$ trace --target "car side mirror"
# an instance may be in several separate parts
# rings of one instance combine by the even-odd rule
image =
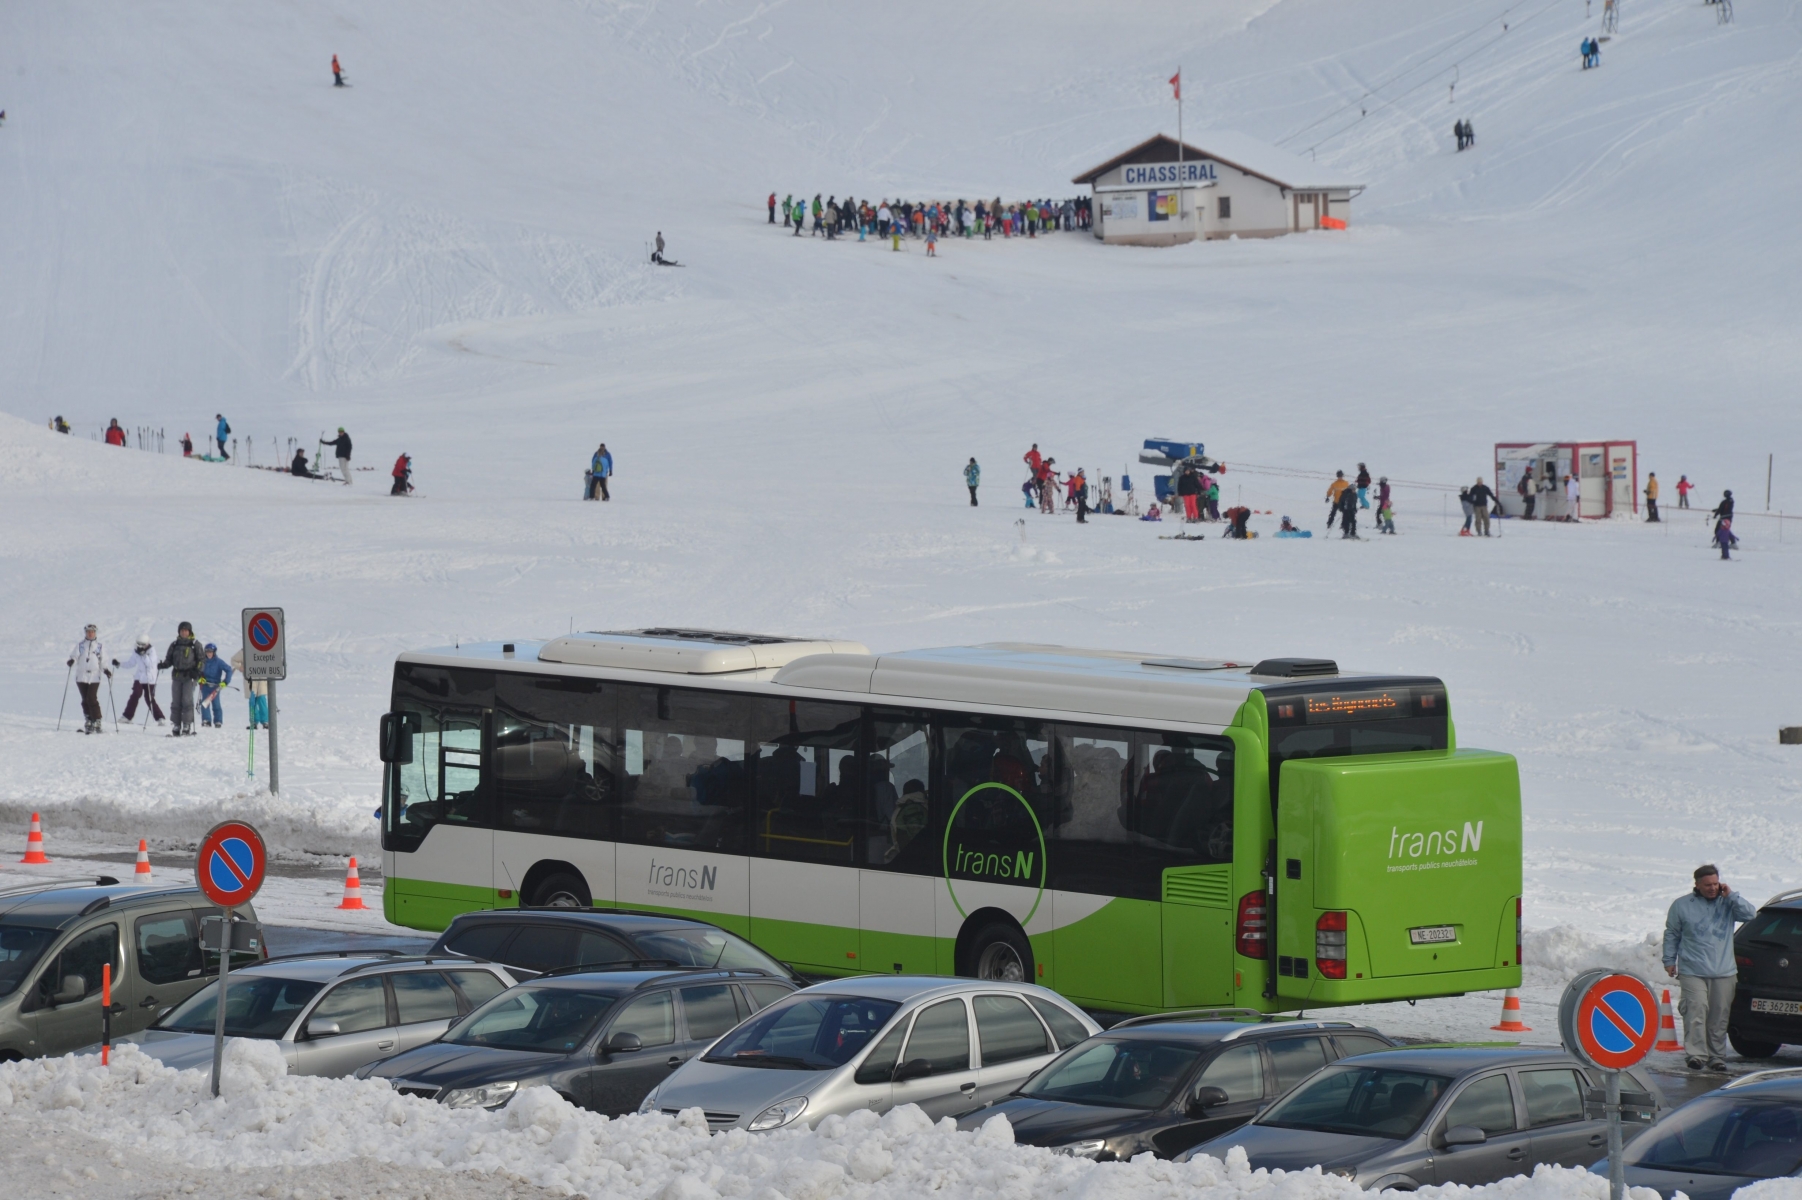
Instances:
[[[642,1050],[642,1040],[638,1034],[622,1031],[613,1034],[606,1043],[605,1048],[608,1053],[628,1053]]]
[[[51,1004],[58,1005],[80,1001],[87,993],[85,977],[77,974],[64,975],[59,988],[50,996]]]
[[[326,1038],[340,1035],[342,1031],[339,1022],[325,1019],[312,1019],[307,1023],[306,1032],[309,1039]]]
[[[1229,1098],[1224,1090],[1216,1086],[1200,1086],[1187,1104],[1187,1116],[1200,1117],[1210,1108],[1227,1103]]]
[[[900,1083],[932,1075],[932,1065],[929,1060],[922,1058],[917,1058],[904,1063],[895,1070],[893,1077],[893,1082]]]
[[[1446,1146],[1478,1145],[1487,1142],[1487,1134],[1478,1127],[1467,1125],[1450,1126],[1445,1132],[1444,1141]]]

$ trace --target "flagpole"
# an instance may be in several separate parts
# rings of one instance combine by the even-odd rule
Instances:
[[[1185,222],[1189,219],[1184,215],[1184,198],[1186,181],[1183,173],[1184,153],[1181,84],[1181,71],[1180,63],[1177,73],[1176,97],[1178,108],[1178,148],[1179,152],[1178,165],[1178,202],[1179,215]]]

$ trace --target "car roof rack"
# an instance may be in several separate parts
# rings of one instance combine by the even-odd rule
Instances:
[[[1750,1073],[1733,1079],[1723,1085],[1720,1090],[1730,1090],[1774,1079],[1802,1077],[1802,1068],[1792,1067],[1788,1068],[1773,1068]]]
[[[1171,1021],[1228,1020],[1249,1017],[1265,1022],[1275,1020],[1280,1014],[1268,1014],[1252,1008],[1222,1008],[1177,1010],[1170,1012],[1132,1016],[1109,1027],[1110,1030]]]
[[[534,974],[531,979],[542,979],[578,973],[597,973],[615,971],[625,972],[655,968],[683,970],[682,965],[671,958],[617,960],[612,962],[569,965]],[[705,968],[688,968],[688,970],[705,970]],[[519,969],[529,971],[529,967]]]
[[[1802,888],[1795,888],[1781,892],[1765,901],[1765,905],[1781,903],[1791,900],[1802,898]]]
[[[363,970],[403,963],[411,965],[455,964],[468,965],[505,965],[491,963],[491,961],[473,956],[450,953],[431,954],[427,953],[408,953],[399,951],[365,952],[349,951],[346,956],[380,953],[385,956],[373,962],[363,963],[351,968],[342,974],[349,975]]]
[[[1343,1020],[1297,1020],[1281,1022],[1282,1032],[1310,1029],[1323,1031],[1353,1029],[1358,1027],[1354,1022]],[[1246,1025],[1225,1034],[1221,1041],[1231,1041],[1243,1036],[1269,1027],[1276,1023],[1267,1021],[1252,1025]]]
[[[374,957],[393,958],[406,957],[405,952],[391,949],[346,950],[322,950],[289,954],[259,959],[254,965],[315,959],[363,957]],[[234,955],[242,952],[234,950]]]

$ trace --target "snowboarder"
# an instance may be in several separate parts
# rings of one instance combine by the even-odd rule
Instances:
[[[231,681],[233,672],[231,666],[218,657],[216,643],[207,643],[204,648],[204,657],[200,670],[202,684],[199,703],[202,726],[223,728],[223,718],[220,694]]]
[[[613,472],[613,457],[603,441],[592,456],[590,468],[586,474],[589,482],[585,498],[591,500],[598,499],[604,501],[610,500],[608,482]]]
[[[1655,472],[1650,472],[1644,490],[1647,505],[1648,515],[1646,519],[1648,523],[1658,523],[1660,519],[1657,507],[1659,488]]]
[[[222,414],[216,414],[216,424],[214,436],[219,448],[219,455],[222,459],[226,457],[226,440],[232,429]]]
[[[1676,487],[1678,495],[1678,507],[1685,509],[1689,508],[1688,497],[1689,492],[1694,489],[1694,485],[1688,481],[1686,475],[1681,475]]]
[[[1495,498],[1495,494],[1480,475],[1473,486],[1469,489],[1468,496],[1475,519],[1476,531],[1480,536],[1487,537],[1491,536],[1489,524],[1490,520],[1490,507]]]
[[[980,467],[973,455],[969,460],[963,472],[964,479],[969,492],[970,504],[973,508],[978,506],[977,490],[980,482]]]
[[[1342,470],[1335,473],[1335,478],[1329,485],[1326,495],[1326,500],[1329,505],[1329,515],[1327,528],[1330,532],[1339,509],[1339,498],[1346,488],[1350,486]]]
[[[113,672],[108,668],[103,646],[97,637],[97,626],[89,623],[85,628],[83,637],[70,652],[67,665],[74,668],[74,677],[80,696],[85,720],[84,733],[95,734],[103,732],[103,714],[98,701],[98,690],[103,678],[110,679]]]
[[[159,669],[170,669],[172,678],[170,716],[172,736],[191,736],[194,732],[195,685],[200,676],[204,659],[204,647],[195,639],[191,622],[183,621],[178,625],[178,638],[170,644],[158,665]]]
[[[246,680],[250,729],[268,728],[268,684],[266,680]],[[243,651],[241,650],[232,655],[231,668],[242,676],[243,670]]]
[[[1356,490],[1347,486],[1341,490],[1335,503],[1339,517],[1342,539],[1359,540],[1356,530],[1357,524],[1358,502]]]
[[[1356,480],[1356,484],[1360,509],[1367,509],[1371,507],[1368,497],[1368,490],[1371,485],[1372,479],[1365,463],[1359,462]]]
[[[413,491],[410,481],[410,456],[403,452],[397,459],[391,472],[394,481],[391,490],[391,495],[405,496]]]
[[[334,53],[332,57],[331,66],[335,87],[344,87],[345,85],[342,69],[337,55]]]
[[[352,483],[350,466],[352,450],[351,438],[341,425],[337,430],[337,437],[329,441],[322,440],[320,445],[334,447],[336,459],[343,483],[348,486]]]
[[[152,653],[152,644],[149,636],[140,636],[136,642],[134,652],[128,656],[126,662],[133,674],[132,690],[124,712],[124,719],[128,724],[133,720],[140,698],[146,701],[148,711],[160,727],[164,722],[164,715],[156,699],[155,688],[157,677],[156,661]],[[112,664],[116,669],[122,664],[114,659]]]

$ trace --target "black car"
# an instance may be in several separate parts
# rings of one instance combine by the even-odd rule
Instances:
[[[797,990],[791,981],[752,971],[604,969],[553,971],[503,992],[452,1026],[440,1039],[361,1069],[358,1077],[387,1079],[398,1092],[458,1107],[501,1108],[523,1087],[546,1085],[574,1104],[612,1116],[635,1112],[643,1098],[682,1064],[751,1014]]]
[[[1738,1190],[1761,1180],[1802,1175],[1802,1069],[1779,1069],[1741,1077],[1686,1104],[1632,1141],[1624,1153],[1627,1186],[1652,1188],[1667,1199],[1680,1191],[1694,1200],[1727,1200]],[[1608,1166],[1605,1160],[1590,1169],[1605,1175]]]
[[[1736,1052],[1751,1059],[1775,1056],[1783,1044],[1802,1044],[1802,889],[1782,893],[1766,902],[1753,919],[1742,924],[1735,936],[1735,954],[1738,967],[1738,988],[1729,1016],[1728,1038]]]
[[[664,915],[617,911],[552,908],[482,910],[459,915],[433,944],[429,953],[453,953],[502,963],[519,975],[538,974],[571,967],[639,964],[755,971],[802,986],[804,982],[768,954],[737,935],[705,922]]]
[[[958,1127],[973,1130],[998,1113],[1008,1118],[1017,1141],[1103,1161],[1126,1160],[1145,1151],[1167,1158],[1244,1124],[1273,1098],[1337,1059],[1391,1048],[1395,1043],[1377,1031],[1342,1021],[1273,1020],[1245,1009],[1133,1018],[1074,1046],[1031,1077],[1014,1094],[962,1117]]]

